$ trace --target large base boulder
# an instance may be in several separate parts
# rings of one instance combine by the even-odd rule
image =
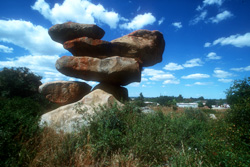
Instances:
[[[116,56],[108,58],[103,59],[88,57],[64,56],[57,60],[56,65],[57,70],[63,74],[72,77],[74,77],[89,81],[95,81],[108,83],[116,85],[125,85],[129,84],[133,82],[140,82],[141,78],[141,68],[139,64],[135,59]]]
[[[99,89],[98,88],[81,99],[80,101],[60,107],[43,115],[42,115],[40,123],[41,126],[47,126],[51,128],[52,128],[58,132],[63,131],[67,133],[70,133],[78,130],[78,128],[85,125],[86,127],[88,124],[88,119],[84,119],[84,118],[89,117],[97,112],[101,112],[99,106],[103,106],[110,107],[115,104],[121,106],[123,105],[112,95],[102,90]]]
[[[86,83],[82,82],[68,81],[56,81],[52,82],[49,82],[44,84],[39,87],[39,92],[45,96],[49,101],[59,104],[63,105],[78,101],[79,100],[87,94],[91,92],[90,91],[92,87]]]

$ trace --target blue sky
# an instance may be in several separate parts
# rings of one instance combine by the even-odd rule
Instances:
[[[7,67],[15,67],[24,66],[29,68],[35,73],[42,76],[44,82],[59,80],[75,80],[59,73],[55,68],[55,61],[60,57],[64,55],[72,55],[63,48],[62,45],[51,40],[47,32],[52,25],[69,21],[83,23],[96,24],[105,30],[105,35],[102,39],[109,41],[139,29],[159,30],[163,33],[166,44],[162,62],[150,67],[144,68],[142,75],[142,81],[139,83],[132,83],[126,87],[129,91],[129,96],[138,96],[141,91],[145,97],[154,97],[162,95],[173,96],[177,96],[180,94],[185,97],[225,98],[225,90],[229,88],[233,80],[250,76],[250,1],[248,0],[175,0],[105,0],[30,0],[26,1],[14,0],[10,0],[1,2],[0,19],[0,68]],[[93,86],[97,82],[87,82]]]

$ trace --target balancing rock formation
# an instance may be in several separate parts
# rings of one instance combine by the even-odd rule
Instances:
[[[138,30],[110,42],[101,40],[105,33],[104,30],[96,25],[90,24],[82,24],[70,22],[55,25],[50,28],[48,32],[53,41],[63,44],[64,48],[73,54],[73,56],[64,56],[58,59],[55,66],[58,71],[67,76],[78,78],[88,81],[94,81],[101,82],[91,91],[91,86],[83,82],[76,82],[58,81],[46,83],[39,87],[39,91],[51,101],[63,105],[68,104],[46,114],[42,115],[42,122],[46,122],[51,125],[54,119],[54,123],[61,127],[69,126],[73,125],[71,117],[65,117],[66,108],[69,115],[73,109],[73,104],[80,103],[84,105],[88,108],[92,101],[94,105],[103,104],[110,105],[109,102],[115,102],[119,104],[123,100],[128,100],[128,92],[125,86],[133,82],[140,82],[142,67],[146,67],[154,65],[162,61],[162,56],[165,46],[165,42],[162,34],[158,31]],[[77,116],[72,118],[78,118],[78,123],[81,118]],[[62,120],[58,121],[59,117],[63,119],[63,124]],[[88,103],[83,99],[88,99]],[[99,91],[100,97],[97,96]]]

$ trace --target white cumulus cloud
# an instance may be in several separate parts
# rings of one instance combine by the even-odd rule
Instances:
[[[221,56],[218,56],[215,52],[211,52],[206,56],[208,60],[217,60],[221,59]]]
[[[27,50],[33,55],[51,55],[60,54],[66,52],[62,45],[51,40],[51,39],[48,34],[48,30],[47,29],[43,27],[38,25],[34,25],[30,22],[21,20],[0,20],[0,41],[8,43],[11,43]]]
[[[36,56],[28,55],[24,55],[26,56],[17,57],[13,59],[5,61],[0,61],[0,68],[7,67],[7,68],[14,67],[26,67],[30,69],[33,72],[43,77],[43,81],[61,80],[66,77],[65,76],[58,72],[55,67],[55,64],[56,60],[60,57],[57,55],[52,56],[50,55]]]
[[[183,68],[184,67],[188,68],[198,66],[202,66],[203,62],[202,63],[201,59],[197,58],[193,59],[190,60],[185,62],[185,64],[183,64]]]
[[[194,85],[211,85],[213,83],[209,82],[195,82]]]
[[[212,5],[216,5],[221,6],[223,2],[223,0],[204,0],[203,3],[204,6]]]
[[[164,71],[160,70],[150,69],[146,68],[148,69],[144,69],[142,72],[142,76],[153,76],[157,75],[164,74]]]
[[[140,83],[138,82],[132,82],[134,83],[130,83],[130,84],[126,86],[135,87],[139,87],[140,85]]]
[[[170,63],[164,66],[163,69],[171,71],[180,70],[185,68],[181,65],[175,64],[177,63],[170,62]]]
[[[174,79],[175,77],[171,74],[157,74],[159,75],[155,75],[149,78],[150,80],[154,81],[158,81],[170,79]]]
[[[222,37],[218,39],[213,42],[213,45],[215,45],[219,44],[223,46],[226,45],[232,45],[236,47],[250,47],[250,33],[247,33],[243,35],[238,34],[229,36],[230,37]]]
[[[13,52],[13,48],[8,47],[3,45],[0,45],[0,52],[7,53],[12,53]]]
[[[178,29],[182,28],[182,23],[180,22],[175,22],[171,24]]]
[[[208,78],[211,76],[207,74],[203,74],[197,73],[196,74],[192,74],[185,76],[180,77],[183,79],[199,79]]]
[[[219,82],[228,83],[232,82],[234,80],[230,79],[220,78],[222,79],[218,79]]]
[[[97,22],[95,21],[99,21],[108,25],[112,28],[116,28],[120,19],[119,18],[119,14],[113,11],[109,11],[104,8],[101,4],[96,5],[86,0],[64,0],[63,4],[55,3],[55,5],[51,8],[49,4],[50,3],[45,2],[45,0],[37,0],[33,6],[32,5],[32,9],[39,11],[41,14],[53,24],[56,24],[65,22],[70,21],[74,21],[80,23],[84,23],[93,24]]]
[[[230,70],[239,72],[250,71],[250,66],[247,66],[247,67],[233,68],[230,69]]]
[[[211,43],[207,42],[204,44],[204,47],[210,47],[211,45]]]
[[[165,84],[180,84],[180,80],[176,79],[172,79],[174,80],[166,80],[162,83]]]
[[[55,65],[56,60],[60,58],[59,57],[58,55],[50,56],[52,55],[34,56],[30,55],[26,55],[26,56],[17,57],[13,59],[5,61],[0,61],[0,68],[7,67],[26,67],[38,73],[42,73],[44,71],[54,71],[56,70]]]
[[[234,76],[233,75],[233,74],[223,70],[219,69],[215,69],[214,72],[213,76],[219,78],[226,78]]]
[[[218,14],[214,17],[210,18],[210,21],[213,23],[218,23],[222,21],[232,17],[233,15],[231,12],[226,10],[226,11],[223,12]]]
[[[41,81],[44,83],[54,81],[64,80],[65,81],[85,81],[83,80],[66,76],[57,71],[55,67],[55,63],[60,57],[57,55],[46,55],[38,56],[40,55],[35,56],[31,55],[26,55],[24,56],[18,57],[4,61],[0,61],[0,68],[7,67],[7,68],[16,67],[26,67],[30,69],[34,73],[43,77]]]
[[[146,14],[141,15],[143,14],[140,14],[135,17],[134,18],[131,22],[122,24],[121,23],[120,28],[129,29],[133,30],[140,29],[145,26],[148,25],[152,25],[156,20],[156,18],[151,14],[153,13],[144,13]]]
[[[203,5],[201,6],[199,5],[196,9],[197,11],[201,11],[207,6],[216,5],[221,6],[224,0],[204,0],[203,3]]]
[[[161,70],[149,69],[145,69],[142,73],[142,74],[143,81],[149,81],[147,80],[154,81],[164,81],[163,84],[179,84],[179,80],[176,79],[174,75],[169,73],[165,73],[165,72]],[[154,82],[146,82],[146,84],[154,84]],[[148,77],[148,79],[146,78],[144,77]]]

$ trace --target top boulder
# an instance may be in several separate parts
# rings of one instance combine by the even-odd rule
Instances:
[[[95,39],[100,39],[104,36],[105,32],[104,30],[96,25],[92,24],[82,24],[71,22],[67,22],[62,24],[57,24],[51,27],[48,32],[52,40],[53,40],[62,44],[67,41],[77,38],[83,37],[87,37]]]

